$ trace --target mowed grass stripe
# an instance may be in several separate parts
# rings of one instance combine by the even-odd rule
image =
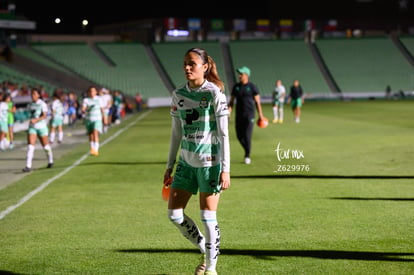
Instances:
[[[58,179],[65,174],[78,165],[84,160],[88,157],[88,152],[81,157],[81,158],[76,161],[71,165],[55,176],[54,176],[45,182],[29,193],[21,199],[20,199],[18,203],[10,206],[5,210],[1,212],[0,213],[0,220],[4,218],[7,215],[23,204],[35,195],[40,192],[50,184],[57,179]],[[132,125],[139,121],[140,120],[148,114],[148,112],[145,112],[145,113],[129,124],[126,127],[122,128],[112,135],[101,144],[101,146],[103,146],[118,136]]]

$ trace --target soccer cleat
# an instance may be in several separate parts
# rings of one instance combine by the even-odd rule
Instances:
[[[53,161],[52,163],[48,163],[47,168],[52,168],[54,164]]]
[[[194,274],[197,275],[203,275],[205,274],[206,264],[206,255],[204,254],[202,254],[200,260],[200,264],[196,267],[195,272]]]
[[[9,148],[11,151],[14,147],[13,143],[10,143]]]
[[[26,167],[21,170],[24,172],[29,172],[32,170],[30,169],[32,168]]]
[[[279,119],[279,121],[278,122],[282,124],[283,123],[283,119]]]
[[[217,272],[215,271],[205,271],[204,275],[217,275]]]
[[[90,150],[90,155],[94,156],[98,156],[99,155],[98,151],[97,151],[93,149]]]
[[[275,124],[278,123],[278,119],[273,119],[272,122],[273,123]]]
[[[251,159],[248,157],[246,157],[244,161],[246,165],[247,164],[250,164],[251,163]]]

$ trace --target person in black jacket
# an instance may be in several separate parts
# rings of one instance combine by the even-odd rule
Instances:
[[[295,118],[295,122],[298,123],[300,122],[301,110],[302,105],[304,101],[303,92],[303,90],[299,82],[299,80],[295,79],[297,80],[294,80],[293,84],[290,88],[290,92],[288,100],[288,103],[290,103]]]
[[[250,164],[251,162],[250,156],[251,150],[251,144],[253,129],[255,122],[255,111],[257,110],[260,119],[265,119],[262,112],[259,90],[255,84],[249,81],[251,70],[246,66],[236,69],[240,81],[234,85],[231,92],[229,107],[230,112],[232,111],[235,100],[236,102],[235,124],[237,137],[245,152],[244,159],[245,164]]]

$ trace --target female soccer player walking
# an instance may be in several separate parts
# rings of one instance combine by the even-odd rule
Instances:
[[[183,68],[187,80],[186,84],[173,91],[171,108],[170,113],[172,117],[172,129],[167,166],[164,176],[164,180],[168,179],[172,174],[179,147],[180,153],[171,188],[168,206],[168,216],[171,222],[179,229],[183,236],[192,242],[202,252],[200,264],[196,267],[195,274],[203,274],[210,275],[217,274],[216,267],[220,245],[220,230],[218,224],[216,212],[219,204],[220,193],[230,187],[230,150],[228,130],[228,119],[229,113],[226,98],[224,92],[224,85],[219,77],[214,60],[201,48],[192,48],[185,52]],[[183,212],[191,196],[197,194],[199,191],[200,211],[201,220],[204,227],[205,234],[204,236],[194,221]]]
[[[49,132],[47,121],[48,106],[41,98],[41,94],[39,88],[32,88],[31,93],[32,102],[29,105],[30,120],[29,121],[29,127],[27,131],[27,137],[28,143],[26,159],[26,166],[23,170],[23,172],[30,172],[32,167],[32,162],[34,154],[35,148],[35,144],[38,137],[45,152],[48,159],[48,163],[47,168],[51,168],[53,165],[53,156],[52,149],[50,145],[48,136]]]
[[[85,125],[87,133],[89,138],[90,146],[90,155],[95,156],[99,156],[99,134],[102,133],[102,123],[103,109],[101,106],[101,102],[99,96],[97,95],[98,91],[95,86],[90,86],[87,91],[87,97],[84,98],[82,102],[82,112],[85,116]]]

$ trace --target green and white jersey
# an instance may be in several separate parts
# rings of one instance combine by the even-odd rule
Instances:
[[[192,90],[186,85],[175,90],[172,95],[172,103],[170,113],[173,117],[180,118],[182,135],[181,142],[180,158],[193,167],[207,167],[216,165],[221,163],[220,144],[220,139],[218,135],[217,122],[217,118],[221,116],[228,116],[229,113],[226,96],[213,82],[205,81],[203,85],[196,90]]]
[[[8,119],[8,103],[6,102],[0,102],[0,122],[2,122],[7,123]]]
[[[95,96],[94,98],[84,98],[83,101],[82,106],[85,107],[86,105],[86,110],[85,119],[89,121],[97,121],[102,120],[101,104],[99,96]]]
[[[28,107],[30,118],[30,119],[35,118],[37,118],[41,117],[43,113],[47,114],[48,110],[48,106],[47,105],[42,99],[39,99],[35,102],[31,102]],[[34,124],[30,124],[29,127],[37,129],[47,128],[47,123],[46,119],[42,119]]]
[[[54,99],[51,105],[51,112],[54,119],[63,119],[64,113],[64,109],[63,105],[61,101],[57,99]]]
[[[286,90],[284,86],[282,85],[275,87],[272,95],[273,99],[274,104],[275,103],[277,102],[284,103],[286,94]]]

